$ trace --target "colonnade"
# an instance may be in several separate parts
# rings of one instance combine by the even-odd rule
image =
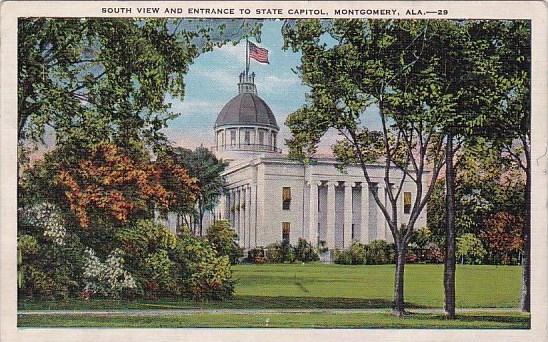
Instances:
[[[337,203],[335,193],[336,186],[344,186],[343,215],[343,247],[346,248],[350,247],[352,243],[352,226],[355,221],[359,219],[360,235],[359,242],[366,243],[376,239],[391,239],[386,229],[386,220],[382,212],[372,198],[371,191],[376,191],[380,200],[385,204],[385,188],[379,184],[375,185],[371,190],[366,182],[340,181],[325,181],[315,180],[308,182],[309,190],[309,203],[308,207],[309,211],[308,215],[309,221],[308,240],[314,243],[318,241],[320,213],[318,200],[320,187],[325,186],[327,187],[325,223],[326,247],[331,248],[336,248],[336,215],[335,215]],[[353,197],[353,188],[361,190],[359,208],[359,212],[354,212]],[[376,208],[372,217],[370,209],[370,205]]]
[[[255,188],[250,184],[246,184],[229,189],[221,203],[222,217],[228,220],[238,235],[239,239],[239,245],[244,248],[250,248],[256,244],[255,219],[256,206],[255,199]]]

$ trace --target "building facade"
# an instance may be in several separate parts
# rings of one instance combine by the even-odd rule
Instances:
[[[373,183],[370,188],[364,178],[361,167],[356,166],[347,168],[344,173],[336,169],[337,161],[330,159],[320,159],[310,166],[282,157],[260,156],[254,159],[231,164],[225,172],[227,183],[227,191],[213,215],[215,219],[227,219],[239,236],[240,246],[246,249],[267,245],[273,242],[286,240],[293,244],[302,237],[316,246],[320,245],[333,249],[348,248],[354,240],[365,243],[375,240],[393,240],[385,219],[371,194],[375,191],[386,206],[388,204],[384,182],[384,167],[380,165],[369,165],[370,176]],[[406,222],[409,217],[412,201],[414,201],[414,183],[404,182],[398,207],[398,222]],[[426,215],[424,210],[417,222],[417,227],[426,226]],[[391,176],[395,184],[400,184],[398,170],[394,170]]]
[[[335,249],[348,248],[354,240],[366,243],[377,239],[392,241],[392,237],[384,217],[371,194],[375,191],[386,206],[387,202],[383,165],[369,165],[372,187],[365,180],[361,167],[349,166],[342,173],[337,167],[337,161],[329,158],[318,159],[307,165],[287,158],[277,146],[277,136],[279,129],[274,115],[266,102],[258,96],[253,74],[249,75],[241,73],[238,85],[239,94],[229,101],[220,112],[214,127],[216,144],[213,148],[219,158],[229,161],[229,166],[224,173],[227,189],[218,206],[211,214],[210,220],[227,219],[238,234],[240,246],[245,250],[285,240],[294,245],[301,237],[315,245]],[[399,222],[406,222],[415,196],[415,189],[413,181],[404,181],[397,209]],[[391,181],[399,185],[403,173],[395,167],[391,170]],[[426,209],[417,221],[416,227],[426,226]]]

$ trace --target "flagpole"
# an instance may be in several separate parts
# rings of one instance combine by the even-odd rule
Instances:
[[[246,80],[247,80],[249,68],[249,42],[247,38],[246,39]]]

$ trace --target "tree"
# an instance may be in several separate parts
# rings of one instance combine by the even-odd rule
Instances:
[[[203,232],[203,224],[205,213],[215,208],[224,189],[224,179],[221,174],[228,164],[221,160],[217,159],[215,155],[205,147],[197,147],[194,151],[182,148],[175,148],[170,152],[160,157],[161,160],[170,160],[175,164],[183,167],[188,171],[189,175],[197,179],[200,189],[197,194],[195,207],[184,209],[178,212],[184,215],[190,215],[196,218],[198,231],[195,233],[201,236]],[[190,221],[186,223],[190,227]]]
[[[500,43],[499,36],[505,21],[478,21],[456,22],[446,22],[447,29],[438,41],[439,45],[435,47],[439,58],[435,72],[440,76],[443,91],[440,92],[449,98],[453,111],[445,122],[446,142],[445,146],[446,154],[445,187],[446,185],[445,216],[446,248],[444,274],[445,302],[445,311],[448,318],[455,318],[455,273],[456,269],[455,244],[456,230],[455,226],[456,212],[455,181],[456,167],[455,154],[465,144],[473,145],[479,140],[492,137],[492,127],[500,122],[500,118],[495,109],[508,90],[508,83],[499,75],[504,61],[499,51]]]
[[[522,283],[520,303],[521,311],[530,312],[530,290],[531,224],[531,95],[531,26],[529,21],[512,20],[504,23],[499,33],[500,39],[499,50],[504,62],[502,68],[502,78],[506,81],[508,88],[506,96],[499,104],[497,112],[499,116],[498,125],[492,129],[495,142],[519,165],[525,175],[525,218],[523,226],[523,234]]]
[[[475,263],[479,264],[487,253],[480,239],[478,239],[475,235],[470,233],[467,233],[456,239],[456,255],[461,258],[461,263],[464,264],[465,257],[471,265]]]
[[[456,217],[455,182],[455,154],[463,144],[475,145],[478,139],[486,139],[491,142],[490,148],[497,149],[497,145],[506,142],[507,147],[513,145],[512,141],[519,138],[524,146],[528,146],[528,89],[529,47],[530,43],[528,22],[520,21],[500,21],[471,21],[457,24],[456,35],[447,36],[448,40],[436,49],[440,54],[442,68],[438,71],[445,76],[446,84],[446,93],[454,100],[455,112],[447,121],[446,166],[446,264],[444,274],[446,294],[446,314],[450,317],[454,317],[455,305],[455,221]],[[528,277],[527,256],[524,265],[524,279]],[[528,288],[525,279],[523,288]],[[526,160],[528,152],[524,152]]]
[[[484,222],[486,228],[480,234],[480,235],[488,249],[491,259],[496,262],[500,262],[504,264],[510,264],[513,256],[523,249],[523,240],[522,236],[524,221],[519,217],[517,217],[507,212],[501,211],[493,215]]]
[[[170,103],[166,101],[166,95],[182,98],[185,90],[183,78],[193,60],[200,54],[232,40],[237,41],[246,35],[258,34],[259,26],[253,21],[242,21],[228,20],[221,21],[154,19],[96,18],[61,19],[52,18],[21,18],[18,26],[18,140],[41,141],[47,131],[55,133],[55,143],[79,146],[88,146],[108,138],[117,143],[127,144],[131,137],[135,141],[145,140],[153,145],[164,140],[160,129],[177,114],[170,111]]]
[[[384,170],[384,179],[380,186],[385,187],[389,203],[386,207],[375,190],[371,194],[387,221],[396,245],[396,264],[393,313],[400,316],[404,314],[404,268],[408,244],[413,234],[415,223],[433,190],[434,184],[444,163],[442,123],[452,111],[448,97],[442,94],[440,79],[434,71],[438,61],[432,40],[443,35],[446,27],[433,21],[335,20],[331,22],[323,22],[316,20],[305,20],[286,24],[284,28],[285,47],[302,52],[302,63],[298,70],[303,82],[311,88],[306,105],[288,117],[287,124],[291,130],[292,138],[288,140],[291,155],[306,161],[312,158],[321,137],[330,129],[336,129],[342,138],[333,151],[343,165],[356,164],[361,166],[365,180],[370,188],[374,189],[377,185],[370,177],[370,163],[382,158]],[[404,180],[412,180],[416,190],[416,196],[407,222],[398,222],[397,208]],[[374,131],[363,126],[363,115],[372,105],[376,105],[382,130]],[[331,46],[323,42],[324,35],[329,35],[335,43]],[[430,182],[426,179],[427,167],[431,169]],[[400,171],[396,176],[391,170],[395,167]]]
[[[457,238],[467,234],[472,234],[480,237],[486,230],[486,222],[500,213],[507,213],[525,222],[525,198],[524,193],[525,189],[524,180],[517,165],[509,158],[501,156],[501,150],[491,147],[477,145],[464,145],[457,154],[455,185],[456,208],[455,225]],[[434,240],[441,244],[445,242],[445,214],[444,210],[445,203],[444,194],[445,184],[444,180],[440,179],[428,204],[428,226],[432,231]]]
[[[38,163],[26,173],[24,178],[28,183],[39,185],[24,191],[38,191],[43,197],[37,199],[38,203],[45,198],[53,200],[60,206],[69,210],[78,226],[84,228],[94,227],[98,222],[110,222],[106,225],[121,225],[137,218],[150,217],[157,206],[168,210],[177,198],[183,198],[187,202],[194,203],[195,195],[199,190],[196,180],[189,176],[186,169],[167,163],[152,163],[145,160],[140,160],[111,144],[103,143],[84,154],[77,163],[64,162],[62,158],[58,158],[57,151],[50,152],[44,161]],[[174,179],[171,190],[177,190],[177,192],[168,190],[162,183],[168,174]],[[56,196],[47,196],[47,192]]]

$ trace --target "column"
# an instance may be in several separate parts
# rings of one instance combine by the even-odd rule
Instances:
[[[234,228],[238,236],[238,239],[241,240],[241,234],[239,228],[239,190],[235,188],[234,193],[234,206],[233,204],[234,212]]]
[[[361,211],[360,234],[360,241],[363,243],[369,243],[369,187],[366,181],[361,183]]]
[[[335,204],[336,206],[335,199],[335,190],[336,182],[328,182],[327,195],[327,222],[326,229],[327,233],[326,240],[327,246],[330,250],[335,248]]]
[[[382,211],[378,205],[377,206],[377,239],[386,240],[385,228],[385,224],[386,220],[384,215]],[[385,190],[384,184],[383,182],[379,182],[377,186],[377,191],[380,201],[386,209]]]
[[[245,241],[245,210],[244,206],[245,200],[245,191],[243,187],[239,189],[239,200],[238,204],[240,209],[239,212],[239,217],[238,219],[239,223],[240,245],[242,247],[244,247]]]
[[[231,227],[234,228],[233,215],[233,210],[232,212],[233,204],[233,192],[232,190],[228,190],[227,199],[227,218],[229,222]]]
[[[344,227],[343,244],[344,248],[350,247],[352,243],[352,217],[353,213],[352,206],[352,189],[355,184],[352,182],[345,182],[344,185]]]
[[[257,206],[256,201],[256,185],[252,184],[251,186],[250,184],[250,194],[249,198],[250,208],[249,212],[250,218],[250,223],[249,228],[250,234],[250,248],[252,248],[256,247],[256,234],[255,230],[256,222],[256,210]]]
[[[251,187],[248,183],[248,185],[246,185],[246,195],[245,208],[246,220],[245,218],[246,240],[245,247],[250,249],[251,243]]]
[[[318,193],[319,189],[318,188],[321,184],[321,182],[315,181],[310,181],[309,184],[310,189],[309,192],[309,226],[308,239],[311,244],[318,247],[318,210],[319,212],[318,203]]]

